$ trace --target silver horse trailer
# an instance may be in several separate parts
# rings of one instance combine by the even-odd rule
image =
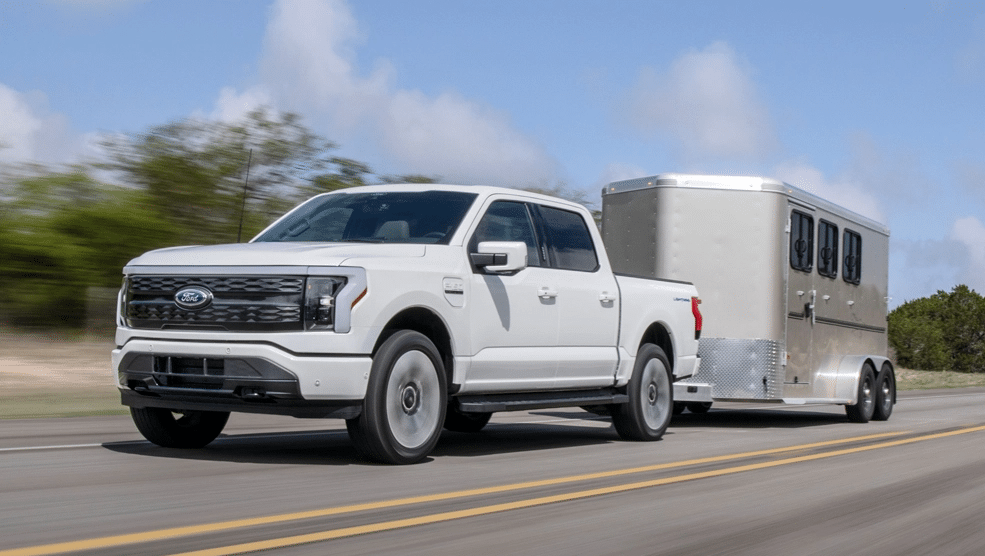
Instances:
[[[888,227],[782,182],[767,178],[670,174],[611,183],[603,191],[602,230],[614,271],[623,274],[694,282],[701,296],[704,324],[699,345],[700,366],[696,375],[675,384],[675,411],[706,412],[713,401],[770,402],[792,404],[825,403],[845,405],[850,421],[888,420],[897,396],[893,365],[887,358],[887,319]]]

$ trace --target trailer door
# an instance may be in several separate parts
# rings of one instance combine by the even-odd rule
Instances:
[[[790,203],[789,208],[789,226],[788,261],[786,339],[787,363],[784,390],[784,396],[788,396],[798,390],[794,384],[809,384],[812,365],[812,352],[814,313],[816,298],[815,274],[813,270],[815,243],[815,212],[810,208]]]

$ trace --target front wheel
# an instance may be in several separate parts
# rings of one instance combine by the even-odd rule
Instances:
[[[660,347],[652,344],[644,344],[639,350],[627,390],[629,402],[612,406],[612,419],[618,433],[623,439],[630,440],[651,441],[660,439],[668,426],[673,412],[673,395],[670,365],[666,355]]]
[[[867,363],[864,366],[859,380],[856,404],[846,406],[846,411],[849,421],[859,423],[865,423],[872,419],[875,409],[876,388],[875,383],[875,374],[871,365]]]
[[[403,330],[392,335],[381,346],[373,358],[368,387],[361,416],[347,421],[347,429],[356,447],[364,456],[384,463],[399,464],[415,463],[426,457],[437,444],[445,417],[447,395],[444,367],[438,350],[426,336],[415,331]]]
[[[229,417],[229,412],[187,411],[177,414],[170,409],[154,408],[140,408],[130,407],[132,418],[140,433],[149,441],[160,446],[170,448],[202,448],[214,440],[222,431]]]

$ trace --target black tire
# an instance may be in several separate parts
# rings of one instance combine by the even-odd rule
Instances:
[[[893,411],[895,400],[896,388],[894,372],[890,364],[883,364],[882,368],[875,381],[876,387],[876,394],[874,410],[872,419],[878,421],[885,421],[889,419]]]
[[[149,441],[159,446],[170,448],[201,448],[209,444],[221,433],[229,418],[230,412],[188,411],[177,414],[170,409],[154,408],[139,408],[131,407],[130,411],[133,420],[140,433]]]
[[[856,404],[846,406],[846,411],[849,421],[859,423],[865,423],[872,419],[875,409],[876,387],[875,374],[872,365],[867,362],[864,366],[859,380],[857,398],[858,400]]]
[[[447,399],[445,370],[437,348],[426,336],[415,331],[403,330],[392,335],[385,341],[374,356],[366,395],[360,416],[347,421],[347,429],[357,449],[367,458],[390,464],[409,464],[422,460],[431,452],[438,441],[445,418]]]
[[[712,406],[712,402],[687,402],[686,407],[689,412],[697,414],[704,414],[708,412]]]
[[[672,414],[676,416],[681,414],[685,411],[686,407],[686,402],[673,402]]]
[[[490,412],[475,413],[471,412],[463,412],[450,404],[446,411],[444,422],[444,428],[452,432],[475,433],[481,431],[491,419],[492,413]]]
[[[633,373],[627,388],[629,403],[612,405],[612,415],[613,423],[620,437],[627,440],[650,441],[659,440],[665,432],[673,414],[673,388],[669,361],[661,348],[652,344],[644,344],[638,351]]]

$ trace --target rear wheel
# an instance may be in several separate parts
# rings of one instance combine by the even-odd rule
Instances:
[[[671,375],[669,361],[661,348],[652,344],[644,344],[639,350],[627,391],[629,398],[628,403],[612,405],[612,419],[618,433],[623,439],[649,441],[660,439],[668,426],[673,412],[673,396]]]
[[[686,407],[689,412],[697,414],[704,414],[708,412],[712,406],[712,402],[687,402]]]
[[[426,457],[437,444],[445,417],[447,393],[444,367],[437,349],[427,337],[415,331],[404,330],[396,333],[386,340],[374,356],[366,395],[361,416],[347,421],[347,429],[358,450],[367,457],[384,463],[401,464],[414,463]]]
[[[888,364],[884,364],[875,381],[876,387],[876,394],[874,411],[872,419],[879,421],[885,421],[889,419],[893,410],[895,398],[895,379],[892,367]]]
[[[450,431],[457,432],[475,433],[481,431],[490,420],[492,415],[492,412],[471,413],[473,412],[463,412],[451,405],[447,408],[444,423],[444,428]]]
[[[175,448],[202,448],[214,440],[222,431],[229,417],[229,412],[189,411],[177,413],[169,409],[155,408],[139,408],[131,407],[130,410],[133,421],[142,435],[149,441],[162,447]]]
[[[856,404],[846,406],[846,412],[849,420],[858,423],[865,423],[872,419],[875,410],[876,386],[874,368],[867,362],[864,366],[859,380]]]

